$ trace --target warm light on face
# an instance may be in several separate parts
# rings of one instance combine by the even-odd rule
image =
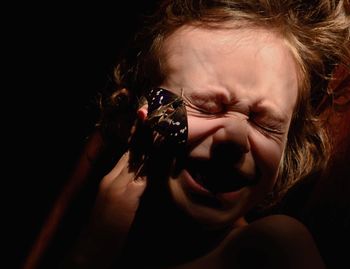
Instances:
[[[237,220],[251,208],[261,201],[274,185],[285,146],[287,135],[298,93],[297,67],[292,55],[282,39],[273,33],[263,29],[210,29],[188,27],[180,28],[166,40],[163,48],[165,69],[168,70],[164,83],[160,86],[182,96],[185,101],[188,120],[188,157],[181,173],[173,177],[169,182],[170,191],[176,203],[195,219],[211,226],[227,225]]]

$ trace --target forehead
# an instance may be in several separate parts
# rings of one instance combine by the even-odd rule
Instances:
[[[275,97],[275,104],[289,100],[286,109],[293,109],[297,100],[298,88],[297,64],[284,39],[274,32],[262,28],[240,27],[235,27],[218,29],[189,26],[182,26],[165,40],[161,56],[166,79],[165,84],[169,85],[170,89],[183,89],[185,93],[196,95],[219,91],[229,99],[233,99],[241,92],[245,92],[245,97],[253,101],[262,101],[268,97]]]

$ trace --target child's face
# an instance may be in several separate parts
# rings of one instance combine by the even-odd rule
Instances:
[[[297,67],[293,57],[284,41],[275,34],[262,29],[228,29],[220,30],[200,29],[192,27],[182,27],[166,40],[163,50],[163,66],[166,73],[166,80],[160,86],[183,97],[187,105],[189,155],[184,168],[180,173],[169,180],[170,191],[176,203],[195,219],[209,226],[220,226],[234,223],[250,209],[262,200],[274,185],[287,140],[287,136],[298,93]]]

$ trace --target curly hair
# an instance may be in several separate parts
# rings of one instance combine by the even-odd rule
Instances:
[[[273,191],[274,200],[278,200],[296,181],[309,175],[323,170],[326,166],[329,155],[330,144],[326,133],[318,116],[325,107],[321,105],[326,95],[332,94],[328,86],[329,82],[332,78],[332,72],[335,66],[342,64],[349,68],[350,58],[349,39],[350,33],[349,0],[312,0],[308,1],[296,0],[166,0],[160,2],[159,8],[155,14],[147,18],[144,29],[137,33],[133,47],[129,47],[124,58],[115,66],[115,86],[112,93],[101,100],[102,115],[99,124],[105,133],[112,133],[126,142],[135,118],[138,103],[143,93],[152,87],[160,85],[166,75],[166,70],[163,65],[162,46],[167,38],[182,26],[190,24],[199,27],[219,28],[224,27],[258,27],[268,29],[283,37],[293,56],[299,68],[299,90],[298,99],[288,136],[288,140],[279,171],[279,177]]]

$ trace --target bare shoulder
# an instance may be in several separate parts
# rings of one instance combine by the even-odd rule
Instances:
[[[325,266],[312,237],[309,231],[302,223],[295,219],[284,215],[274,215],[259,219],[247,225],[233,230],[219,247],[207,255],[187,264],[177,267],[171,268],[182,269],[213,268],[217,269],[222,268],[253,269],[257,268],[262,269],[266,268],[273,269],[290,268],[307,269],[311,268],[316,269],[324,269]]]
[[[234,233],[233,237],[229,237],[221,254],[223,259],[230,267],[245,268],[325,268],[325,267],[316,245],[309,231],[302,223],[295,219],[284,215],[273,215],[255,221],[241,229],[239,233]]]
[[[243,233],[243,236],[245,233],[249,234],[251,233],[257,236],[267,237],[268,238],[275,241],[279,244],[289,246],[292,244],[309,243],[313,242],[313,239],[311,235],[306,226],[296,219],[285,215],[272,215],[260,219],[253,222],[248,225]]]

